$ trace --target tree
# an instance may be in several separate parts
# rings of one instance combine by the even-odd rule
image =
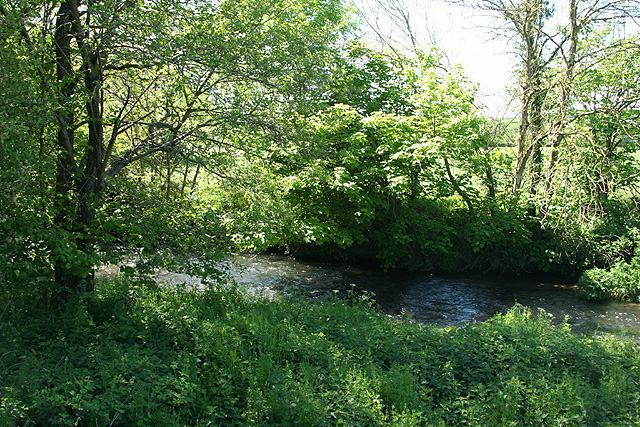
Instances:
[[[573,111],[575,97],[573,93],[577,78],[589,69],[598,68],[603,57],[614,54],[621,41],[614,37],[602,44],[592,44],[585,42],[590,35],[609,25],[623,23],[638,15],[638,2],[634,0],[572,0],[565,6],[542,0],[509,1],[501,0],[482,0],[464,3],[489,12],[508,25],[503,34],[512,37],[515,43],[516,54],[520,57],[520,66],[517,72],[520,82],[520,123],[513,183],[513,194],[518,193],[525,178],[528,164],[530,176],[530,193],[535,197],[538,193],[538,187],[543,183],[543,201],[540,207],[542,216],[546,215],[547,205],[556,188],[554,183],[559,160],[560,148],[567,135],[568,127],[577,117]],[[543,168],[543,148],[548,144],[546,168]],[[503,27],[496,27],[497,31],[503,31]]]
[[[638,178],[638,164],[633,154],[639,149],[640,119],[639,67],[637,39],[633,38],[617,42],[615,48],[608,47],[605,54],[594,60],[595,65],[583,69],[576,75],[572,91],[574,101],[570,113],[571,121],[567,124],[568,136],[567,156],[572,159],[570,167],[573,182],[568,186],[577,194],[581,194],[583,200],[579,207],[581,218],[601,215],[604,210],[603,205],[621,189],[632,195]],[[608,46],[607,40],[611,34],[609,29],[603,32],[593,32],[583,43],[601,47]],[[560,168],[567,162],[558,161]]]
[[[462,2],[497,16],[507,25],[504,35],[513,39],[520,66],[516,73],[519,81],[520,113],[520,121],[517,142],[516,163],[514,169],[512,190],[515,195],[520,191],[528,164],[530,163],[531,177],[530,190],[535,194],[541,178],[542,147],[546,134],[544,126],[543,108],[549,88],[547,78],[547,69],[558,53],[558,46],[553,47],[553,35],[546,30],[554,9],[547,0],[481,0],[472,2]],[[498,26],[499,31],[504,27]]]
[[[192,161],[193,147],[224,143],[224,139],[239,126],[268,127],[268,110],[276,103],[283,109],[311,102],[328,56],[343,29],[345,12],[339,0],[319,1],[274,0],[260,3],[245,1],[201,2],[151,2],[62,0],[54,3],[41,2],[33,5],[23,2],[1,9],[5,31],[10,33],[13,46],[20,46],[29,61],[40,61],[29,78],[40,82],[32,97],[49,101],[52,120],[46,126],[54,135],[43,141],[56,147],[46,154],[54,157],[56,164],[54,202],[47,210],[53,219],[51,228],[58,238],[49,240],[47,251],[55,272],[54,304],[62,303],[75,293],[93,289],[93,266],[98,262],[96,214],[102,203],[109,181],[134,163],[159,153],[184,156]],[[10,59],[15,69],[25,59],[17,56]]]
[[[307,120],[307,134],[300,142],[279,153],[280,173],[287,184],[283,189],[289,203],[297,213],[300,232],[297,243],[310,244],[322,251],[321,247],[337,248],[352,257],[378,257],[386,267],[426,268],[437,256],[423,256],[431,242],[434,254],[446,252],[448,235],[435,236],[435,230],[444,230],[446,220],[433,214],[439,209],[430,205],[431,201],[451,200],[454,205],[460,200],[460,211],[469,219],[476,213],[479,198],[473,182],[486,176],[488,166],[483,121],[473,104],[474,88],[459,70],[444,71],[436,56],[423,55],[423,61],[418,63],[405,58],[401,68],[390,65],[398,56],[385,57],[358,49],[358,53],[365,52],[354,73],[356,85],[349,79],[340,79],[333,92],[342,99],[344,92],[379,94],[370,98],[370,102],[362,102],[362,96],[351,97],[353,105],[336,104]],[[390,70],[387,81],[395,84],[381,83],[377,70]]]
[[[463,200],[471,214],[475,213],[471,193],[474,189],[471,183],[472,176],[481,177],[486,175],[490,166],[486,161],[487,140],[482,129],[483,122],[478,111],[474,105],[475,88],[466,78],[460,69],[454,69],[448,72],[444,72],[436,67],[427,67],[423,66],[421,82],[423,88],[414,98],[417,107],[417,114],[422,120],[422,138],[441,164],[440,171],[444,171],[445,175],[441,180]],[[459,176],[455,176],[454,169],[460,171]]]
[[[407,63],[406,58],[395,55],[390,55],[385,52],[378,52],[363,44],[355,42],[348,47],[341,58],[337,61],[335,70],[332,75],[329,99],[329,104],[343,104],[352,106],[360,113],[366,116],[376,112],[399,114],[410,114],[413,110],[414,106],[411,101],[411,97],[419,89],[414,78],[409,75],[411,67]]]
[[[602,57],[613,54],[619,45],[619,41],[615,39],[604,45],[595,45],[584,42],[586,37],[600,27],[631,20],[640,16],[640,3],[636,0],[571,0],[567,9],[568,18],[563,30],[563,40],[556,44],[561,48],[562,52],[557,83],[560,93],[558,97],[555,116],[550,126],[551,144],[545,183],[545,205],[554,192],[554,182],[558,160],[559,149],[565,138],[567,125],[574,119],[571,115],[574,88],[576,77],[598,63]],[[544,205],[542,211],[547,210]]]

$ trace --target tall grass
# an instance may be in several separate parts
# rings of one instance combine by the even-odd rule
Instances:
[[[290,299],[271,301],[229,289],[212,289],[202,293],[165,289],[156,290],[126,282],[116,282],[100,287],[94,296],[72,302],[61,314],[6,307],[0,320],[0,426],[435,426],[623,426],[640,424],[640,353],[635,345],[610,339],[572,336],[567,325],[554,327],[547,316],[533,317],[527,309],[519,306],[484,323],[446,328],[434,328],[393,319],[370,307],[366,300],[334,301],[315,303]]]

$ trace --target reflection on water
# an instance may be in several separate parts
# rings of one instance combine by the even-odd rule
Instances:
[[[625,335],[640,341],[640,304],[613,302],[589,302],[576,297],[573,292],[550,283],[542,283],[520,279],[516,280],[473,276],[444,277],[421,273],[391,273],[324,264],[304,262],[277,255],[240,255],[235,258],[240,267],[231,269],[231,274],[239,284],[255,291],[261,290],[269,294],[297,294],[313,298],[328,298],[336,293],[343,294],[353,289],[356,293],[369,292],[382,310],[391,315],[403,315],[418,322],[442,325],[452,325],[485,320],[497,313],[506,311],[517,302],[536,311],[542,309],[560,321],[566,316],[574,331],[584,333],[607,332]]]

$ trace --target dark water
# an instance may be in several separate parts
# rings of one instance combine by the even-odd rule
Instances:
[[[579,333],[611,333],[640,342],[640,304],[613,302],[592,302],[583,300],[575,296],[572,290],[566,288],[570,283],[543,283],[525,279],[486,278],[481,276],[442,276],[414,273],[392,273],[324,264],[304,262],[277,255],[240,255],[235,258],[238,267],[232,268],[232,275],[240,286],[269,295],[295,295],[319,299],[328,298],[336,294],[345,295],[351,291],[358,294],[369,293],[383,311],[391,315],[400,315],[418,322],[442,325],[454,325],[485,320],[497,313],[506,311],[516,303],[529,307],[535,312],[542,310],[553,315],[560,322],[566,315],[573,330]]]
[[[595,334],[608,333],[640,343],[640,304],[616,302],[591,302],[579,298],[567,287],[572,283],[538,282],[527,278],[511,279],[467,275],[442,276],[419,273],[386,272],[326,264],[305,262],[278,255],[238,255],[224,265],[240,287],[265,296],[291,295],[303,298],[324,299],[336,296],[345,297],[351,292],[361,295],[368,294],[384,312],[392,316],[401,316],[417,322],[446,326],[483,321],[498,313],[505,312],[516,303],[529,307],[535,312],[542,310],[554,316],[558,323],[566,317],[576,333]],[[198,287],[198,281],[188,275],[163,272],[155,276],[158,282],[166,284],[186,282]],[[113,265],[100,269],[99,275],[106,276],[116,274],[118,268]]]

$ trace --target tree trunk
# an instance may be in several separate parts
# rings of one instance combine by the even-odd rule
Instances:
[[[89,255],[94,252],[94,241],[88,232],[94,224],[96,212],[96,206],[105,188],[105,168],[103,163],[104,153],[104,136],[102,98],[102,85],[103,77],[100,50],[98,46],[95,51],[83,52],[83,65],[85,88],[89,96],[85,106],[87,114],[89,131],[88,136],[85,166],[80,184],[76,190],[79,196],[78,211],[77,219],[80,223],[84,234],[78,243],[79,250]],[[90,266],[83,278],[85,290],[89,292],[94,290],[94,275],[93,266]]]
[[[542,87],[542,75],[549,61],[543,57],[544,47],[548,37],[543,30],[547,12],[547,6],[541,0],[535,0],[531,2],[523,2],[517,5],[512,5],[515,9],[503,6],[497,9],[512,23],[522,42],[524,74],[522,84],[522,94],[517,156],[512,188],[513,195],[517,197],[522,186],[529,161],[531,160],[530,170],[532,174],[530,190],[535,194],[540,178],[540,170],[542,135],[542,107],[546,97],[546,91]]]
[[[576,61],[576,57],[580,25],[577,19],[577,4],[578,0],[571,0],[569,7],[570,42],[568,54],[566,57],[564,80],[561,86],[561,98],[559,108],[559,116],[554,127],[554,137],[552,141],[547,170],[545,185],[545,202],[542,209],[543,214],[547,212],[547,207],[553,192],[553,185],[559,152],[559,148],[563,143],[565,136],[566,121],[570,105],[571,89],[573,82],[573,77]]]
[[[488,193],[489,198],[493,201],[496,197],[496,188],[495,181],[493,173],[493,171],[489,162],[488,161],[485,171],[486,182]]]
[[[542,84],[540,74],[536,78],[536,92],[533,96],[533,100],[531,108],[531,131],[532,135],[531,162],[531,182],[530,191],[532,195],[536,195],[539,185],[542,180],[542,146],[544,130],[543,125],[542,109],[546,96],[546,91],[541,88]]]
[[[74,154],[74,127],[75,116],[70,101],[75,91],[76,84],[74,79],[71,58],[71,35],[72,19],[69,2],[65,1],[61,5],[57,13],[54,43],[56,62],[56,76],[60,86],[60,105],[57,113],[58,121],[57,144],[60,150],[57,161],[55,210],[56,214],[54,220],[56,227],[66,235],[74,231],[76,201],[74,195],[74,173],[76,169]],[[52,303],[55,307],[66,301],[79,287],[81,278],[73,274],[68,262],[64,260],[61,254],[55,253],[53,258],[55,282],[57,286],[52,296]]]
[[[452,172],[447,156],[443,156],[444,163],[446,172],[452,186],[456,192],[463,200],[467,206],[470,214],[474,215],[475,211],[471,199],[464,189],[460,186]]]
[[[197,185],[197,181],[199,173],[201,167],[201,163],[202,162],[198,161],[196,168],[191,184],[191,190],[192,192],[195,191]]]
[[[525,87],[523,91],[523,99],[521,108],[518,141],[517,157],[512,191],[515,197],[517,196],[520,188],[521,188],[528,159],[529,156],[527,148],[527,138],[529,122],[528,114],[529,115],[528,101]]]
[[[68,0],[62,3],[57,14],[56,29],[54,40],[55,46],[57,79],[61,86],[60,97],[58,141],[59,152],[56,182],[57,195],[55,224],[68,238],[67,242],[76,252],[73,260],[63,257],[52,259],[54,264],[56,288],[52,298],[52,304],[56,306],[66,302],[72,294],[94,290],[94,277],[92,255],[95,249],[90,230],[95,222],[96,206],[105,187],[104,138],[102,95],[103,69],[99,47],[94,50],[84,42],[85,35],[79,20],[78,1]],[[76,161],[74,133],[75,117],[71,100],[77,89],[77,77],[73,69],[71,42],[74,36],[79,47],[82,60],[81,71],[83,75],[84,88],[87,98],[85,108],[87,116],[88,130],[87,146],[79,166]]]

